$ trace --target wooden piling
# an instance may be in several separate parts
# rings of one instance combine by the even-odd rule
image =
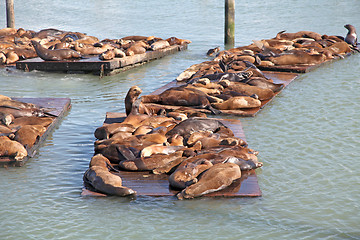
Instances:
[[[228,49],[233,48],[235,43],[235,0],[225,0],[225,48]]]
[[[7,27],[10,28],[15,28],[15,24],[14,9],[14,0],[6,0],[6,9],[7,23]]]

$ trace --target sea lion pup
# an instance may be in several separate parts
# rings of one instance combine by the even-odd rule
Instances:
[[[24,146],[20,143],[16,141],[11,140],[6,136],[0,136],[0,157],[9,157],[13,158],[17,161],[21,160],[27,156],[28,155],[27,151]]]
[[[219,114],[222,112],[215,109],[211,106],[207,96],[205,93],[199,90],[190,88],[186,88],[186,86],[179,87],[174,87],[166,90],[158,95],[148,95],[142,96],[142,103],[155,103],[167,105],[182,106],[187,106],[202,109],[206,109],[210,110],[214,114]]]
[[[34,47],[37,54],[40,58],[46,61],[60,61],[66,59],[78,58],[82,58],[81,54],[74,50],[70,49],[58,49],[52,50],[44,48],[40,43],[33,40],[31,42]]]
[[[205,159],[197,159],[196,161],[190,162],[187,161],[182,163],[169,177],[169,183],[172,188],[179,189],[183,189],[192,184],[198,182],[197,177],[203,172],[213,166],[213,165],[209,160]]]
[[[241,171],[238,165],[231,163],[220,163],[214,165],[211,167],[201,175],[199,181],[187,187],[179,193],[177,194],[177,198],[181,200],[184,199],[189,199],[202,196],[206,194],[221,190],[231,185],[233,181],[239,179],[241,176]]]
[[[218,109],[223,110],[232,110],[249,108],[253,108],[260,107],[261,105],[261,101],[257,99],[253,98],[249,96],[239,96],[237,97],[233,97],[223,102],[219,103],[212,103],[212,106]]]
[[[109,195],[122,196],[136,195],[136,191],[126,187],[122,186],[122,180],[120,176],[113,174],[108,170],[108,167],[105,163],[105,165],[99,161],[99,164],[94,165],[89,168],[84,174],[83,179],[84,183],[89,185],[96,190]],[[95,155],[93,158],[103,157],[104,156]]]
[[[207,131],[216,132],[216,130],[220,129],[220,127],[225,127],[225,125],[218,120],[209,118],[201,118],[193,117],[195,118],[190,118],[183,121],[178,124],[171,130],[166,133],[166,136],[170,137],[176,134],[180,135],[181,136],[187,141],[187,140],[193,132],[203,131]]]
[[[36,143],[38,142],[41,136],[45,133],[46,129],[46,128],[40,125],[25,125],[15,132],[15,136],[14,140],[18,141],[19,142],[23,145],[29,149],[30,148]]]
[[[357,47],[357,37],[356,30],[354,26],[349,24],[347,24],[343,26],[348,30],[348,32],[345,38],[345,42],[354,47]]]
[[[149,157],[139,158],[132,160],[121,161],[119,164],[119,167],[126,170],[135,171],[149,171],[154,170],[154,169],[163,167],[168,164],[174,161],[183,161],[186,157],[182,157],[183,153],[183,151],[176,151],[176,152],[169,154],[155,154]]]

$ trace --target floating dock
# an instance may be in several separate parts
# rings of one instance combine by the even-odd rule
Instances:
[[[123,185],[137,191],[137,196],[175,196],[179,191],[171,188],[168,179],[169,175],[165,174],[156,175],[151,173],[148,171],[135,172],[127,171],[120,171],[120,173],[113,173],[122,177]],[[250,171],[241,171],[242,174],[241,178],[235,181],[228,187],[220,191],[205,195],[202,197],[258,197],[262,195],[261,191],[258,184],[257,176],[254,169]],[[234,132],[235,136],[245,140],[245,135],[240,120],[226,119],[218,119],[221,121]],[[105,122],[104,120],[104,125],[123,121],[126,115],[122,113],[107,112]],[[104,194],[93,191],[88,186],[82,190],[82,196],[107,196]]]
[[[29,158],[34,156],[40,146],[45,140],[55,127],[59,125],[61,120],[70,109],[71,107],[71,100],[68,98],[12,98],[13,100],[17,100],[22,102],[35,104],[38,106],[45,108],[50,109],[48,112],[56,116],[51,124],[48,126],[46,131],[34,145],[29,149],[27,149],[29,155],[23,159],[19,161],[6,157],[0,157],[0,167],[20,167],[24,165],[29,159]]]
[[[168,55],[173,54],[179,51],[187,50],[187,44],[182,45],[175,45],[154,51],[148,51],[142,54],[136,54],[132,56],[128,56],[121,58],[115,58],[111,60],[105,60],[103,61],[98,58],[98,55],[84,56],[84,59],[75,60],[53,61],[45,61],[40,58],[34,58],[16,62],[16,68],[21,70],[28,71],[36,70],[43,71],[49,71],[75,73],[93,73],[102,76],[108,75],[112,75],[143,64],[148,62],[152,60],[158,59]]]

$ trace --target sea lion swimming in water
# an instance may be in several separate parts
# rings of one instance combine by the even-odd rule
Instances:
[[[51,50],[44,47],[38,42],[34,41],[30,41],[33,45],[38,56],[42,59],[46,61],[60,61],[65,59],[82,58],[81,54],[74,50],[70,49],[59,49]]]

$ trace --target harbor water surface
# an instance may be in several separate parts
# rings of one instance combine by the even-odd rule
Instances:
[[[138,85],[147,95],[173,79],[190,65],[208,60],[207,49],[219,46],[223,49],[224,1],[214,0],[162,1],[147,0],[129,1],[124,0],[90,1],[28,0],[25,5],[22,1],[15,1],[15,26],[37,31],[47,28],[83,32],[100,38],[119,38],[130,35],[155,36],[165,38],[174,36],[191,40],[188,50],[171,55],[116,75],[101,78],[91,74],[46,73],[37,71],[25,72],[11,68],[0,68],[0,94],[16,97],[61,97],[71,98],[72,108],[60,124],[41,146],[34,158],[30,159],[24,167],[0,169],[0,239],[267,239],[360,239],[359,223],[360,219],[360,127],[360,53],[322,66],[297,78],[254,118],[241,118],[249,146],[260,152],[259,157],[264,166],[256,171],[263,197],[255,198],[204,198],[182,202],[173,197],[140,197],[133,199],[114,197],[99,198],[93,197],[81,197],[83,182],[82,177],[93,154],[94,130],[103,124],[106,112],[124,112],[124,97],[131,86]],[[294,32],[307,30],[329,35],[345,35],[347,31],[343,26],[349,23],[360,29],[360,0],[253,1],[239,0],[236,4],[236,46],[248,45],[254,40],[272,38],[280,31]],[[2,2],[0,16],[2,28],[6,26],[5,6]]]

